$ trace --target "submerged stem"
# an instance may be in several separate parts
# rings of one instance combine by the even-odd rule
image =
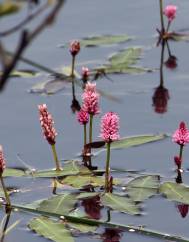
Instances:
[[[59,162],[56,150],[55,144],[54,144],[52,145],[51,145],[53,153],[55,163],[56,167],[57,172],[58,171],[62,171],[61,170],[60,162]]]
[[[109,141],[107,144],[107,156],[106,163],[105,178],[105,192],[109,192],[109,180],[110,166],[110,147],[111,143]]]
[[[6,187],[4,183],[3,176],[2,178],[2,174],[1,172],[0,177],[1,182],[5,197],[6,201],[6,203],[7,207],[11,207],[11,204],[8,192],[7,191]]]

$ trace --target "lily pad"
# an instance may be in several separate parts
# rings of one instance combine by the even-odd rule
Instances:
[[[80,45],[83,47],[92,47],[101,46],[112,45],[126,42],[132,39],[133,38],[125,34],[123,35],[111,35],[93,36],[84,38],[80,40]],[[65,47],[69,45],[67,44],[65,45],[60,45],[60,47]]]
[[[131,199],[124,197],[123,197],[109,193],[105,193],[104,196],[101,197],[101,201],[103,205],[112,208],[114,210],[120,211],[121,212],[130,214],[135,215],[140,214],[140,211],[138,207]]]
[[[54,221],[54,220],[44,217],[38,217],[31,220],[28,225],[29,228],[34,231],[38,234],[44,237],[53,241],[60,242],[64,241],[69,242],[74,242],[74,240],[69,230],[65,227],[64,223]]]
[[[182,203],[187,204],[189,205],[189,187],[186,186],[182,184],[180,184],[169,182],[164,182],[160,187],[160,192],[164,195],[170,200]]]

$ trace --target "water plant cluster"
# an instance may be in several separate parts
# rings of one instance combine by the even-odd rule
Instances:
[[[126,170],[118,170],[111,165],[111,154],[114,149],[123,149],[163,140],[171,137],[165,134],[151,135],[144,135],[125,137],[119,132],[120,124],[119,114],[112,108],[103,114],[101,112],[100,102],[101,96],[111,97],[98,89],[98,85],[95,81],[102,76],[109,78],[109,74],[116,73],[140,73],[147,70],[141,67],[133,67],[133,63],[137,60],[140,50],[131,48],[109,58],[109,62],[91,70],[87,66],[82,67],[81,76],[77,73],[75,68],[80,50],[83,46],[119,42],[129,40],[126,36],[88,38],[81,41],[75,40],[62,47],[69,49],[72,60],[68,75],[60,74],[46,67],[46,71],[54,75],[55,80],[45,83],[41,89],[46,92],[56,92],[60,87],[56,90],[57,78],[64,78],[72,87],[72,101],[71,108],[75,114],[75,120],[83,131],[82,141],[83,145],[78,159],[61,160],[56,149],[56,138],[58,134],[56,130],[56,123],[46,104],[38,104],[39,122],[42,130],[42,134],[51,148],[55,166],[53,169],[39,170],[9,168],[5,158],[2,145],[0,148],[0,179],[2,187],[1,192],[1,203],[6,215],[5,220],[2,224],[1,242],[5,239],[7,232],[16,226],[17,222],[9,227],[9,221],[11,213],[24,211],[34,215],[27,225],[29,229],[44,237],[57,242],[63,241],[72,242],[76,240],[78,235],[89,237],[98,236],[105,242],[120,241],[124,232],[136,233],[165,240],[176,241],[189,241],[189,239],[175,235],[168,234],[143,227],[117,223],[112,220],[112,215],[115,211],[133,216],[143,216],[143,203],[148,199],[154,196],[164,196],[168,199],[175,202],[179,212],[183,218],[187,216],[189,205],[188,186],[182,184],[183,162],[183,151],[189,140],[189,131],[185,122],[181,121],[178,128],[171,136],[173,142],[179,145],[179,152],[173,159],[176,166],[176,182],[164,181],[160,174],[148,174]],[[174,39],[184,37],[170,31],[171,26],[176,17],[177,6],[173,5],[163,6],[164,1],[160,0],[160,10],[161,28],[157,29],[158,35],[157,46],[161,46],[160,75],[160,85],[156,88],[152,99],[154,108],[157,113],[166,113],[169,94],[163,83],[163,67],[175,69],[177,58],[170,52],[169,41]],[[52,181],[52,196],[50,197],[28,203],[23,202],[22,204],[15,203],[13,197],[16,189],[6,189],[6,177],[24,177],[40,179],[45,178]],[[106,152],[106,160],[102,161],[104,169],[97,167],[93,158],[101,152]],[[99,134],[94,134],[93,125],[99,112],[103,115],[99,124]],[[79,85],[82,90],[81,105],[75,96],[75,85]],[[164,61],[164,53],[167,48],[169,58]],[[116,177],[117,172],[124,173],[124,178]],[[41,64],[32,63],[39,68],[45,69]],[[20,75],[14,71],[12,75]],[[100,138],[95,141],[94,136]]]

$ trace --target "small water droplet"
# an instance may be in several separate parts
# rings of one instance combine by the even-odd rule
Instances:
[[[135,230],[133,229],[129,229],[129,232],[135,232]]]
[[[63,220],[66,218],[64,216],[60,216],[60,219]]]
[[[126,191],[126,187],[122,187],[122,191]]]

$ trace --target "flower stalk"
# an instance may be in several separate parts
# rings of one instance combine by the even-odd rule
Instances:
[[[92,143],[92,139],[93,129],[93,114],[90,114],[90,118],[89,129],[89,143]]]
[[[59,161],[58,158],[56,150],[55,144],[52,144],[51,146],[52,150],[55,163],[56,169],[56,171],[61,171],[62,169]]]
[[[110,174],[110,152],[111,144],[109,141],[107,144],[107,153],[106,162],[105,177],[105,192],[109,192],[109,182],[110,178],[109,180]]]

